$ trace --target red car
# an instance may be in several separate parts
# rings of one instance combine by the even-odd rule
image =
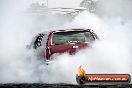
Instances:
[[[67,30],[62,30],[52,31],[46,34],[42,33],[37,36],[36,36],[33,46],[34,50],[35,49],[39,48],[41,46],[45,47],[45,49],[43,53],[44,56],[46,61],[48,61],[52,59],[53,55],[58,53],[60,54],[66,52],[70,53],[68,54],[73,54],[79,50],[85,48],[89,46],[89,44],[93,42],[97,39],[98,39],[98,36],[90,29],[69,29]]]

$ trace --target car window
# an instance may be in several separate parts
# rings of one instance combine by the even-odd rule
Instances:
[[[92,34],[90,33],[92,32],[82,31],[84,32],[79,31],[75,32],[77,31],[73,31],[69,32],[61,32],[53,33],[52,43],[55,44],[62,44],[75,43],[80,43],[89,42],[90,43],[94,41],[95,40]]]

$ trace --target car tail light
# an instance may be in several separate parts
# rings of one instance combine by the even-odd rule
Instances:
[[[46,48],[45,53],[46,60],[49,60],[51,53],[49,48]]]

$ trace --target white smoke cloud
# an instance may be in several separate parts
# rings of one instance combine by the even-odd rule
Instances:
[[[132,7],[131,5],[132,1],[130,0],[124,0],[126,1],[122,0],[99,0],[97,1],[97,5],[96,14],[98,14],[100,16],[105,17],[103,16],[110,17],[120,17],[126,20],[130,20],[130,19],[132,15],[131,9]]]
[[[76,70],[79,65],[83,65],[88,73],[95,73],[99,74],[100,73],[105,74],[109,73],[114,74],[121,74],[119,73],[126,74],[124,73],[132,74],[131,69],[131,47],[131,41],[129,38],[131,34],[128,30],[130,31],[130,25],[129,23],[122,23],[122,19],[120,18],[110,18],[112,19],[106,18],[99,18],[99,17],[94,15],[87,12],[84,12],[78,15],[73,22],[73,24],[71,27],[71,28],[80,27],[78,28],[82,27],[86,28],[87,27],[91,27],[95,24],[97,23],[94,31],[98,34],[102,34],[103,38],[100,36],[99,35],[100,39],[98,41],[93,44],[92,43],[92,48],[88,48],[77,53],[76,55],[72,56],[65,54],[61,56],[58,57],[58,60],[61,61],[62,64],[57,64],[58,67],[60,65],[67,68],[64,69],[68,69],[67,75],[72,78],[75,79],[74,77],[75,77]],[[89,25],[89,21],[86,20],[90,20],[91,23]],[[102,29],[100,30],[96,30],[96,28],[97,26],[97,29]],[[75,80],[74,81],[70,81],[75,83]],[[78,25],[74,27],[73,25]],[[93,19],[94,17],[94,21]],[[81,27],[80,25],[81,23]],[[127,25],[129,24],[129,26]],[[69,73],[70,71],[70,75]],[[106,36],[103,36],[104,35]]]
[[[31,2],[30,1],[28,2],[24,0],[20,2],[17,0],[12,0],[13,4],[10,4],[11,1],[3,2],[4,6],[2,11],[4,15],[1,22],[0,31],[1,46],[0,47],[1,48],[0,53],[0,83],[31,83],[35,82],[50,83],[68,83],[75,84],[76,82],[75,77],[77,68],[79,65],[83,65],[87,72],[90,73],[127,73],[132,74],[131,70],[130,70],[132,65],[131,60],[131,48],[132,50],[131,42],[132,44],[131,37],[131,32],[132,23],[131,19],[126,21],[119,16],[118,18],[110,16],[100,17],[94,14],[89,13],[87,12],[83,12],[78,15],[73,21],[73,22],[66,24],[64,28],[89,28],[93,29],[100,39],[93,44],[92,43],[92,48],[88,48],[79,52],[72,56],[66,53],[62,55],[55,57],[54,61],[49,65],[48,66],[44,64],[43,60],[38,60],[36,56],[35,55],[35,51],[31,49],[32,50],[28,50],[25,48],[27,44],[31,41],[32,37],[37,33],[41,32],[50,31],[48,30],[55,27],[50,24],[51,23],[54,25],[59,25],[59,22],[58,24],[54,24],[55,23],[60,21],[60,18],[59,18],[55,16],[48,16],[44,24],[42,25],[43,20],[39,21],[37,17],[32,15],[26,14],[23,12],[28,7]],[[64,18],[61,18],[61,22],[62,20]],[[64,22],[65,24],[65,19]]]

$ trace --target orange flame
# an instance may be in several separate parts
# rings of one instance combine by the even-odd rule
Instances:
[[[83,70],[81,64],[78,68],[78,75],[80,76],[84,76],[86,74],[84,68]]]

